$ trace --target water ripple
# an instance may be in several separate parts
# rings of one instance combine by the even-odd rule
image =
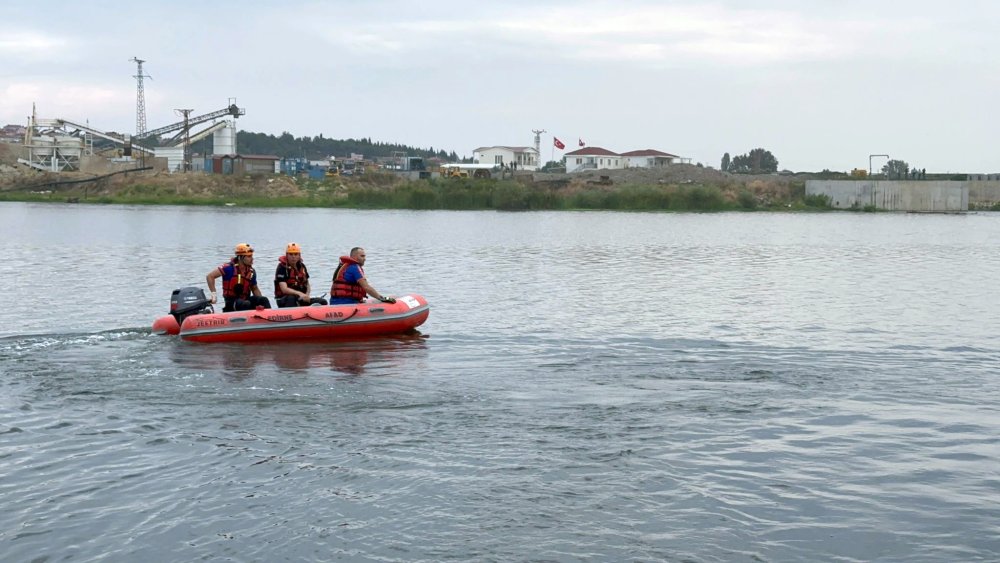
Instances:
[[[221,210],[17,206],[13,214],[0,205],[0,273],[15,284],[0,301],[0,496],[0,551],[8,561],[204,560],[543,561],[600,560],[709,561],[965,561],[999,559],[1000,421],[1000,326],[987,281],[997,278],[995,217],[920,217],[856,214],[805,216],[758,215],[417,213],[326,210]],[[207,262],[190,259],[190,248],[224,257],[241,225],[253,223],[262,260],[276,252],[291,217],[301,226],[311,269],[324,279],[348,232],[365,233],[375,287],[426,293],[434,311],[418,337],[350,342],[205,346],[151,335],[147,327],[175,285],[203,280]],[[85,288],[62,308],[27,307],[10,264],[22,264],[44,246],[74,260],[74,276],[94,280],[113,267],[138,280],[151,265],[172,274],[112,295]],[[57,294],[54,275],[35,290]],[[135,256],[141,267],[120,263],[120,256]],[[33,224],[63,227],[41,232]]]

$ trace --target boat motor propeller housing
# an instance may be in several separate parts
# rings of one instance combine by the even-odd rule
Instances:
[[[171,295],[169,313],[176,318],[178,323],[182,323],[185,318],[192,315],[212,312],[211,303],[211,299],[206,297],[202,289],[194,287],[184,287],[173,291]]]

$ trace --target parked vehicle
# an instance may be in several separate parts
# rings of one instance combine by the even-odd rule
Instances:
[[[467,178],[469,177],[483,179],[488,179],[492,177],[492,171],[495,166],[488,164],[474,164],[452,163],[441,164],[441,173],[442,177],[451,178]]]

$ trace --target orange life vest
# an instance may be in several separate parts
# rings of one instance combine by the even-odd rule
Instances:
[[[340,263],[334,273],[331,294],[331,299],[343,298],[347,298],[355,300],[359,302],[364,300],[367,294],[364,288],[356,282],[348,282],[344,276],[349,265],[357,265],[363,278],[364,272],[359,263],[353,259],[347,256],[340,256]]]
[[[248,267],[238,263],[238,259],[234,258],[228,263],[222,265],[218,268],[223,274],[226,267],[232,266],[234,270],[234,274],[228,280],[224,278],[222,283],[223,295],[226,298],[235,298],[244,299],[251,294],[251,289],[256,278],[256,273],[252,266]]]
[[[302,292],[306,292],[308,285],[308,273],[307,268],[300,258],[297,268],[288,264],[286,255],[279,258],[279,269],[283,265],[287,275],[287,279],[283,280],[290,289]],[[280,282],[277,278],[277,270],[274,283],[275,291],[275,297],[279,298],[285,295],[280,288]]]

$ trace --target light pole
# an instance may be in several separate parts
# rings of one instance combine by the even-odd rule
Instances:
[[[874,208],[876,199],[876,181],[874,180],[872,166],[872,159],[875,157],[883,157],[888,160],[890,156],[886,154],[869,154],[869,176],[872,182],[872,200],[871,204]]]
[[[890,156],[886,154],[870,154],[869,157],[869,175],[871,178],[873,172],[872,167],[872,159],[875,157],[883,157],[889,160]]]

